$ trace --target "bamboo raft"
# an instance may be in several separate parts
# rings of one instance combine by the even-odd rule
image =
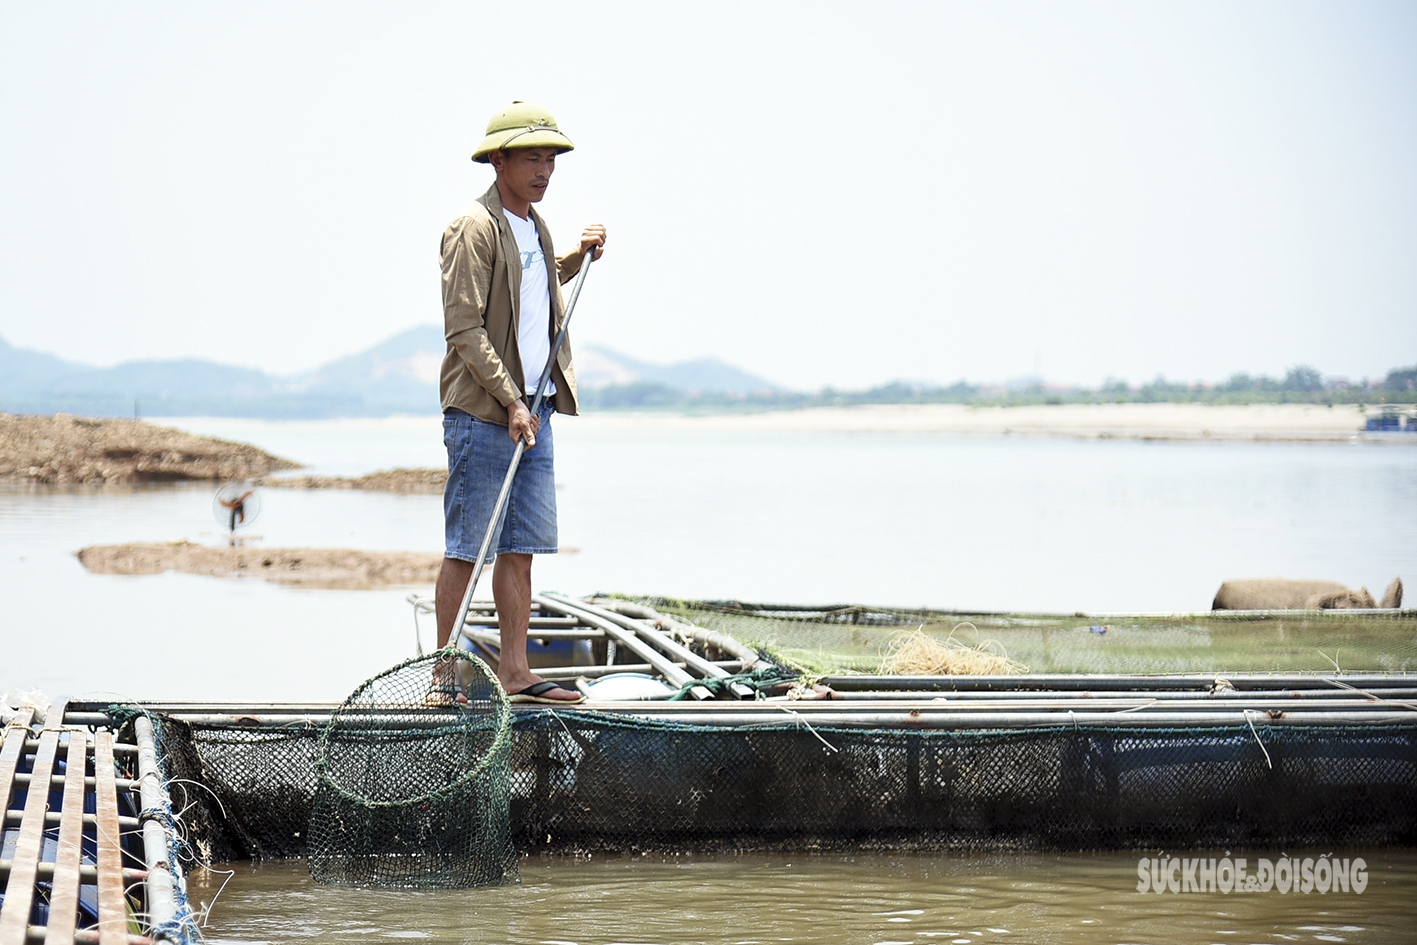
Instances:
[[[5,799],[3,858],[0,865],[4,901],[0,901],[0,945],[22,945],[27,942],[144,945],[155,940],[188,941],[185,906],[179,907],[181,875],[171,853],[176,843],[170,809],[162,783],[152,724],[147,718],[136,719],[137,744],[116,742],[111,719],[91,728],[62,723],[63,707],[57,710],[62,724],[52,725],[26,706],[5,726],[0,758],[0,793]]]

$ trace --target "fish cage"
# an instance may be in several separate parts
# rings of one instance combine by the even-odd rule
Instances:
[[[520,852],[889,849],[1077,850],[1237,846],[1413,845],[1417,835],[1417,612],[1110,616],[987,615],[845,607],[810,609],[664,600],[576,599],[538,596],[531,636],[560,634],[587,642],[594,661],[539,671],[594,693],[593,681],[627,671],[649,670],[667,679],[666,696],[625,701],[593,699],[573,707],[512,705],[506,775],[511,836]],[[210,860],[305,856],[321,734],[337,706],[152,704],[164,770],[191,844]],[[879,671],[893,633],[921,628],[945,637],[969,633],[1000,640],[1027,673],[900,676]],[[70,722],[100,724],[116,711],[104,704],[69,704]],[[469,614],[469,628],[495,652],[493,613],[485,606]],[[440,727],[458,708],[430,707],[422,724]]]

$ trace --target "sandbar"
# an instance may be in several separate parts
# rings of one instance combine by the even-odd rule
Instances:
[[[1090,439],[1227,440],[1290,442],[1334,442],[1372,441],[1417,443],[1417,435],[1390,434],[1380,437],[1364,434],[1365,414],[1355,405],[1276,404],[1272,405],[1213,405],[1175,403],[1127,404],[1074,404],[1007,407],[942,404],[841,406],[744,414],[683,415],[652,413],[592,413],[573,421],[602,429],[716,429],[771,432],[940,434],[998,436],[1046,436]]]
[[[343,549],[276,549],[242,546],[213,547],[180,541],[168,543],[139,543],[88,546],[77,553],[77,557],[89,571],[102,574],[149,575],[171,571],[217,577],[256,578],[283,584],[326,589],[370,589],[409,585],[433,585],[443,558],[441,553],[370,551]]]
[[[52,484],[110,484],[196,480],[240,480],[266,475],[275,471],[298,468],[298,464],[248,445],[205,437],[136,420],[80,417],[62,413],[51,415],[19,415],[0,413],[0,481]]]

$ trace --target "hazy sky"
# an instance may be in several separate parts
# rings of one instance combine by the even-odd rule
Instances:
[[[467,160],[493,111],[516,97],[547,105],[578,148],[562,158],[542,210],[563,248],[591,220],[608,225],[612,250],[591,274],[572,335],[654,362],[714,355],[789,386],[861,387],[892,380],[997,380],[1041,370],[1052,381],[1221,379],[1238,370],[1279,374],[1298,362],[1356,379],[1417,361],[1417,5],[1410,2],[615,3],[0,3],[0,338],[88,363],[199,356],[288,374],[370,346],[407,327],[441,321],[437,252],[442,227],[491,182],[491,171]]]

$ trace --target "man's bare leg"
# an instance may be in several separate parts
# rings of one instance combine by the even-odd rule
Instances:
[[[507,553],[497,555],[493,576],[493,594],[497,609],[500,633],[498,676],[508,693],[514,693],[542,680],[530,672],[526,650],[531,604],[531,576],[532,554]]]
[[[527,641],[532,595],[531,575],[532,555],[515,553],[497,555],[493,576],[493,594],[497,609],[501,639],[498,672],[499,679],[507,693],[516,694],[543,679],[530,671],[527,656]],[[544,695],[553,698],[561,698],[554,694],[559,690],[552,690]],[[566,695],[575,695],[568,690]]]
[[[452,636],[454,624],[474,568],[473,562],[444,557],[436,585],[435,604],[438,649],[447,646]]]
[[[437,645],[440,650],[450,643],[461,603],[474,568],[473,563],[457,559],[444,557],[435,588],[435,612],[437,631]],[[440,663],[433,668],[433,682],[438,691],[429,694],[429,702],[436,703],[457,701],[465,702],[466,698],[460,691],[455,695],[442,687],[457,685],[458,681],[453,665]]]

